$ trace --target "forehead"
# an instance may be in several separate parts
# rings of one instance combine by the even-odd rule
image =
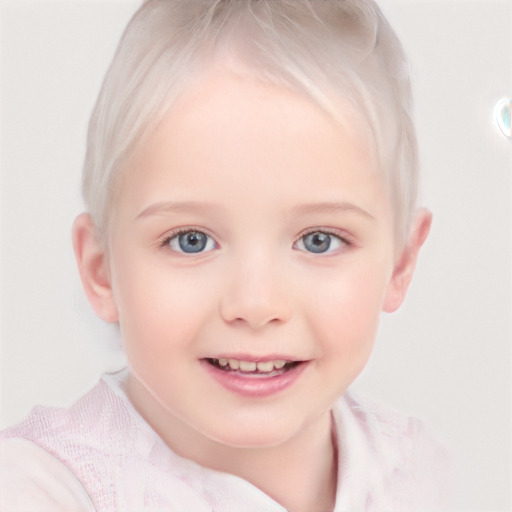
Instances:
[[[263,197],[270,199],[274,196],[284,205],[288,201],[337,201],[350,191],[354,199],[361,195],[361,201],[368,203],[384,192],[376,155],[364,122],[347,103],[340,102],[342,115],[336,120],[305,95],[286,89],[245,78],[229,71],[216,69],[208,73],[185,90],[165,115],[148,139],[141,145],[123,178],[120,190],[122,200],[138,207],[150,202],[165,201],[181,194],[180,200],[207,200],[216,195],[220,197],[244,196],[247,205],[258,202]]]

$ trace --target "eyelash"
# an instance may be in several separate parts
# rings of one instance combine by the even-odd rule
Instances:
[[[216,242],[214,237],[206,232],[204,228],[197,227],[193,226],[187,226],[185,227],[178,228],[164,235],[159,242],[158,245],[160,248],[164,248],[168,247],[170,242],[177,237],[181,235],[186,234],[191,232],[195,232],[203,234],[215,241],[215,245],[218,246],[217,242]]]
[[[355,245],[354,239],[344,232],[342,234],[339,230],[330,228],[314,228],[302,233],[293,244],[293,248],[296,248],[297,244],[305,239],[309,235],[317,233],[331,236],[339,240],[344,246],[349,247]],[[213,236],[209,234],[202,228],[190,226],[179,228],[166,234],[158,243],[159,248],[169,248],[169,245],[172,240],[181,235],[192,232],[200,233],[206,235],[214,241],[216,248],[219,247]],[[315,253],[311,251],[304,251],[313,254]],[[321,255],[326,253],[317,253]]]
[[[314,228],[310,229],[303,233],[298,237],[296,242],[294,243],[294,247],[301,241],[305,239],[309,235],[318,233],[328,235],[333,237],[339,240],[342,244],[348,248],[355,245],[355,240],[351,237],[345,232],[340,232],[340,230],[332,228],[325,228]],[[325,253],[318,253],[321,254],[327,254]],[[315,254],[312,251],[311,254]]]

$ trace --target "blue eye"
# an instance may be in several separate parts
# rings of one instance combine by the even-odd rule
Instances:
[[[332,234],[320,231],[314,231],[316,232],[311,232],[301,237],[297,243],[297,249],[317,254],[321,254],[331,252],[338,249],[344,245],[349,245],[344,240],[337,236]]]
[[[179,252],[191,254],[204,252],[213,250],[216,245],[214,240],[209,236],[202,232],[193,230],[189,230],[177,234],[169,238],[167,241],[168,246],[173,250]]]

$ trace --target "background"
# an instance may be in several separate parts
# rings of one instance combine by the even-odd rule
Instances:
[[[452,451],[456,478],[455,500],[458,511],[503,511],[511,509],[511,260],[512,141],[500,134],[493,117],[494,106],[503,97],[512,97],[512,1],[386,0],[380,4],[401,37],[412,61],[415,76],[416,110],[424,177],[423,201],[434,213],[433,231],[423,251],[408,300],[399,313],[384,316],[373,359],[354,387],[406,412],[422,418]],[[126,22],[138,6],[138,1],[13,0],[1,2],[1,75],[1,244],[0,287],[1,293],[0,428],[19,420],[36,404],[66,405],[91,387],[103,371],[119,368],[124,362],[112,348],[116,343],[116,331],[96,320],[82,294],[72,254],[70,231],[73,218],[82,210],[79,188],[87,121],[105,71]]]

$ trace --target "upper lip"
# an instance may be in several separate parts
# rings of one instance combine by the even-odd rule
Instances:
[[[206,357],[205,359],[232,359],[240,361],[257,362],[279,361],[280,360],[288,362],[296,362],[305,361],[302,359],[288,355],[280,354],[276,354],[258,355],[242,353],[243,354],[231,354],[224,353]]]

